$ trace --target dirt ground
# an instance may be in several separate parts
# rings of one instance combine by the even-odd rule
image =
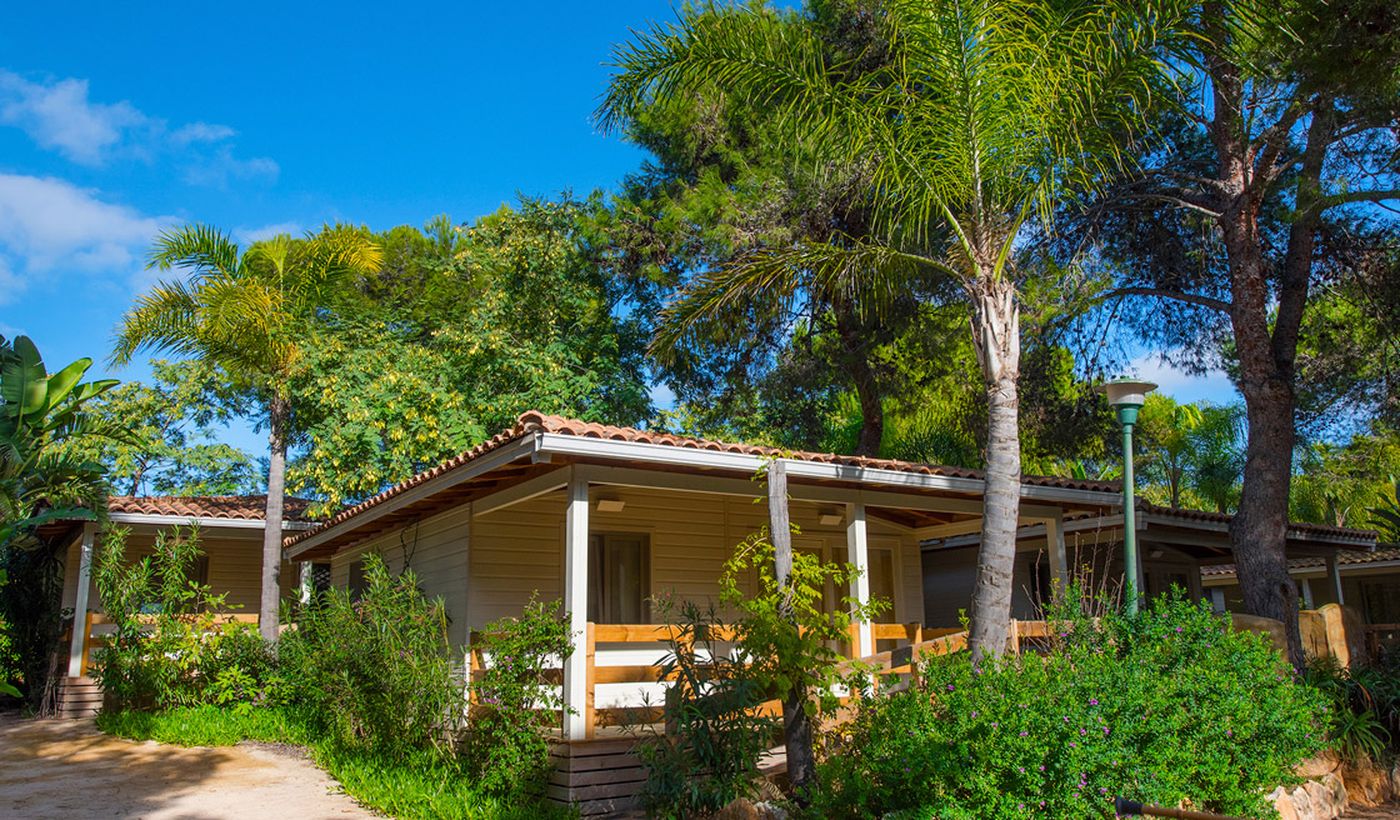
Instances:
[[[87,721],[35,721],[0,715],[0,818],[145,818],[149,820],[211,820],[222,817],[249,820],[278,817],[339,820],[377,817],[339,791],[337,784],[296,750],[252,743],[220,748],[183,748],[150,742],[136,743],[102,735]]]

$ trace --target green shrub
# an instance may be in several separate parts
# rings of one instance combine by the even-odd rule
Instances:
[[[1361,764],[1368,760],[1380,762],[1394,750],[1397,741],[1396,728],[1400,726],[1400,670],[1394,669],[1388,659],[1382,659],[1374,665],[1346,669],[1333,657],[1309,659],[1306,681],[1328,699],[1329,709],[1326,733],[1328,746],[1343,758],[1354,764]]]
[[[126,529],[112,528],[104,534],[93,577],[114,631],[105,644],[94,652],[95,674],[106,694],[124,708],[163,708],[211,703],[226,704],[260,701],[273,670],[273,655],[253,625],[235,622],[219,612],[230,609],[225,596],[213,594],[209,587],[189,579],[191,568],[202,553],[198,529],[161,531],[156,538],[152,554],[132,563],[126,560]]]
[[[850,564],[826,563],[809,554],[795,551],[787,586],[780,587],[775,576],[775,550],[765,529],[740,543],[720,577],[720,603],[738,614],[733,626],[736,638],[732,657],[716,649],[713,661],[708,652],[697,654],[693,648],[674,643],[667,667],[680,675],[668,691],[665,712],[674,737],[651,743],[645,757],[649,778],[645,796],[654,812],[668,816],[686,816],[715,810],[755,787],[758,756],[774,742],[773,723],[756,717],[749,711],[758,704],[774,700],[786,703],[796,702],[807,712],[808,726],[818,725],[822,714],[838,707],[835,686],[860,686],[860,675],[841,672],[848,659],[836,648],[850,637],[850,627],[856,618],[870,618],[887,608],[887,602],[873,601],[862,607],[846,596],[835,609],[826,606],[826,588],[847,589],[859,571]],[[685,640],[699,639],[707,626],[724,627],[712,613],[704,617],[693,608],[685,617],[692,632]],[[811,748],[812,737],[797,738]],[[750,579],[757,579],[756,589],[749,590]]]
[[[778,720],[758,713],[755,708],[768,699],[768,691],[752,674],[741,653],[727,650],[723,638],[730,629],[711,606],[703,611],[691,601],[677,607],[663,600],[657,609],[666,616],[662,620],[679,626],[669,641],[669,651],[660,668],[661,679],[670,680],[662,710],[666,733],[646,738],[638,750],[648,778],[641,797],[651,815],[670,818],[700,816],[717,811],[737,798],[755,794],[759,756],[772,746],[777,735]]]
[[[542,795],[550,771],[549,748],[543,732],[551,725],[557,725],[558,710],[564,709],[560,690],[546,679],[546,669],[565,660],[573,651],[568,624],[560,603],[547,604],[532,598],[519,618],[504,618],[486,626],[478,646],[488,659],[480,680],[473,684],[476,702],[463,755],[468,770],[484,791],[504,797]]]
[[[823,765],[819,808],[827,816],[867,816],[895,812],[944,818],[1111,817],[1115,795],[1167,806],[1187,801],[1198,807],[1234,815],[1268,815],[1264,794],[1276,785],[1293,781],[1292,767],[1321,747],[1324,701],[1314,689],[1298,683],[1284,660],[1258,635],[1233,630],[1205,606],[1170,596],[1157,600],[1135,619],[1110,615],[1096,623],[1079,615],[1063,620],[1045,653],[1011,656],[974,666],[967,653],[928,659],[922,669],[922,689],[867,701]]]
[[[454,713],[463,710],[461,691],[452,681],[445,611],[441,600],[428,600],[421,594],[412,571],[392,577],[378,555],[369,555],[365,562],[366,591],[357,601],[344,589],[331,589],[301,611],[296,628],[285,633],[279,643],[281,689],[277,698],[302,707],[321,733],[344,747],[371,749],[386,755],[404,755],[415,749],[445,748]]]

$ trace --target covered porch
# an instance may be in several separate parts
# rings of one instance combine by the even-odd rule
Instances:
[[[379,553],[394,571],[411,567],[428,595],[441,595],[448,606],[452,641],[463,649],[469,669],[491,662],[473,652],[471,636],[498,618],[517,615],[533,595],[562,601],[576,649],[558,672],[566,711],[559,732],[565,742],[585,742],[628,720],[644,719],[646,704],[659,704],[665,689],[658,668],[674,629],[656,603],[664,598],[706,605],[718,599],[720,575],[735,546],[767,524],[770,508],[781,504],[795,526],[793,547],[829,562],[850,562],[862,572],[849,589],[826,589],[827,606],[840,606],[843,598],[889,600],[892,606],[873,622],[857,623],[841,652],[859,658],[926,640],[924,586],[919,546],[930,539],[980,531],[983,480],[971,471],[883,460],[803,453],[698,440],[527,414],[513,430],[286,543],[289,559],[326,564],[335,585],[355,588],[367,552]],[[1112,486],[1028,477],[1022,488],[1022,522],[1062,534],[1066,519],[1105,512],[1119,499]],[[778,465],[787,476],[787,493],[773,496],[762,476]],[[1057,573],[1067,578],[1069,563],[1062,536],[1054,541]],[[971,584],[958,591],[961,608],[970,602]]]

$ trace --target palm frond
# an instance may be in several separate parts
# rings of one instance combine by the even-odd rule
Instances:
[[[134,306],[125,314],[117,332],[110,360],[114,365],[128,364],[134,354],[142,350],[164,349],[185,355],[195,355],[198,351],[199,302],[194,291],[183,282],[167,282],[158,284],[149,292],[138,297]]]
[[[193,224],[162,231],[157,238],[148,260],[148,267],[167,271],[174,268],[191,272],[195,278],[216,274],[232,275],[239,266],[239,247],[227,234],[211,226],[200,224]]]

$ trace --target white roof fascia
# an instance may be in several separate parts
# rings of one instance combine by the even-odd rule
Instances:
[[[359,513],[328,527],[285,549],[284,556],[287,560],[295,560],[296,556],[328,540],[347,527],[358,527],[375,520],[396,510],[518,459],[535,454],[539,447],[541,435],[536,434],[502,446],[449,471],[402,492]]]
[[[565,455],[623,460],[638,462],[754,473],[777,460],[757,455],[641,442],[613,440],[554,433],[542,433],[540,451]],[[931,490],[977,494],[984,493],[985,481],[978,479],[880,468],[783,458],[788,476],[819,480],[848,481],[911,490]],[[1111,505],[1119,501],[1119,494],[1022,484],[1022,497],[1037,500]]]
[[[218,517],[116,512],[108,514],[108,520],[117,523],[134,525],[187,526],[194,525],[205,528],[265,529],[265,519],[227,518]],[[284,521],[283,530],[303,531],[316,526],[314,522],[296,521]]]

